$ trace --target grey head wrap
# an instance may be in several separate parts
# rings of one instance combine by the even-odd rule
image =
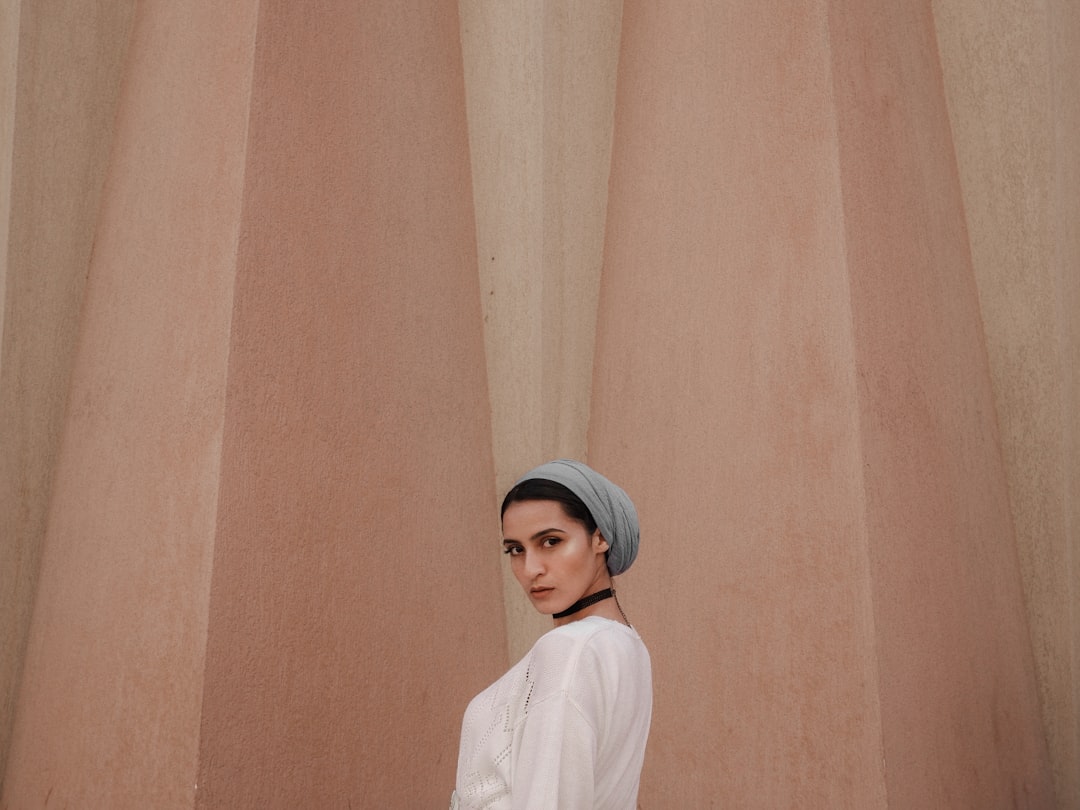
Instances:
[[[569,459],[557,459],[536,467],[518,479],[514,486],[529,479],[544,479],[563,485],[582,500],[603,536],[608,542],[607,565],[610,575],[618,575],[629,569],[637,555],[639,543],[639,524],[635,507],[625,491],[583,463]]]

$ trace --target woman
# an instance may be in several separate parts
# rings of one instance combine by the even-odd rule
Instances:
[[[634,810],[652,707],[651,667],[647,650],[615,599],[612,577],[628,569],[637,555],[639,532],[635,508],[624,491],[582,463],[558,459],[531,470],[507,493],[502,505],[503,546],[516,579],[539,612],[553,615],[554,628],[540,638],[526,657],[471,702],[464,716],[452,810]]]

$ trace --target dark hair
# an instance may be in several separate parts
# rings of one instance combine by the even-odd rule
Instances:
[[[564,511],[568,517],[581,523],[591,535],[597,528],[596,523],[583,501],[569,489],[563,485],[546,479],[535,478],[521,481],[509,490],[501,505],[500,517],[504,514],[510,504],[523,501],[555,501],[561,504]]]

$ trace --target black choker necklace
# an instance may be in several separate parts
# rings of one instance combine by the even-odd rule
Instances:
[[[558,613],[553,614],[553,619],[560,619],[578,612],[587,607],[604,600],[612,597],[614,593],[610,587],[585,597],[579,600],[565,610]]]

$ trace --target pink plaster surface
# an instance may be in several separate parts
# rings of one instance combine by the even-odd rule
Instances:
[[[629,3],[625,7],[611,189],[590,434],[590,460],[625,484],[644,517],[641,559],[627,579],[628,602],[654,657],[656,692],[654,723],[642,786],[642,807],[884,807],[874,634],[863,498],[853,342],[842,229],[841,198],[825,9],[759,3],[720,10],[691,2],[672,7]]]
[[[299,4],[261,5],[232,333],[222,475],[201,732],[198,807],[437,807],[447,803],[453,786],[460,721],[467,702],[506,668],[492,456],[457,12],[451,4],[341,3],[315,8]]]
[[[0,74],[0,98],[6,109],[0,117],[0,411],[0,783],[4,773],[39,570],[54,471],[59,453],[84,288],[100,209],[100,197],[112,144],[120,82],[133,16],[134,0],[119,0],[105,6],[82,2],[54,5],[32,2],[11,3],[14,13],[0,12]]]
[[[1,807],[444,807],[453,781],[459,723],[467,701],[508,665],[500,583],[491,430],[458,20],[454,3],[181,3],[149,0],[138,6],[90,272]],[[653,654],[656,700],[641,807],[838,808],[1053,807],[1053,799],[998,428],[929,4],[873,2],[625,3],[587,459],[629,490],[643,519],[642,553],[619,595]],[[1076,107],[1063,69],[1058,89],[1055,271],[1065,360],[1075,344],[1075,159]],[[1076,25],[1054,32],[1054,64],[1069,64]],[[1075,461],[1077,410],[1064,407],[1063,453]],[[1075,525],[1075,463],[1064,472],[1067,529]],[[1065,364],[1062,402],[1076,402],[1076,372]],[[526,302],[499,301],[522,318],[536,317]]]
[[[626,485],[644,515],[642,555],[625,588],[642,603],[639,622],[655,659],[656,703],[641,806],[844,807],[1046,806],[1052,801],[1000,452],[929,9],[853,3],[720,6],[687,2],[675,4],[626,3],[589,444],[591,461]]]
[[[139,6],[85,295],[68,411],[56,475],[3,799],[3,807],[189,808],[193,802],[212,547],[214,540],[226,368],[255,4],[183,6],[165,2]]]
[[[891,807],[974,806],[1049,807],[1055,800],[1038,708],[1031,645],[1026,622],[1017,553],[983,335],[930,9],[884,5],[870,13],[857,3],[836,2],[830,15],[836,81],[841,163],[861,413],[863,455],[888,794]]]

